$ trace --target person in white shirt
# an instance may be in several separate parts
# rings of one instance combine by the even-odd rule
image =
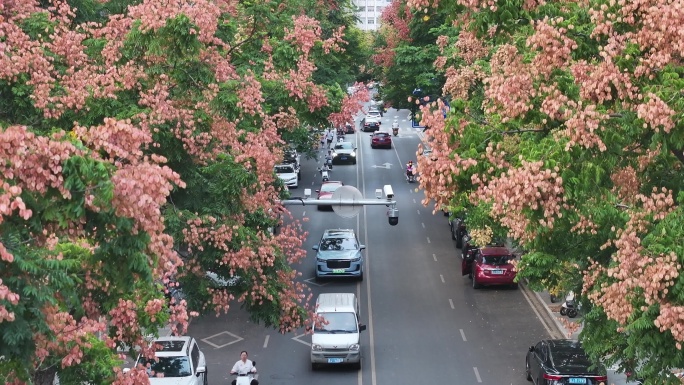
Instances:
[[[234,365],[229,374],[247,375],[245,374],[256,374],[257,371],[252,361],[247,359],[248,355],[247,351],[242,351],[240,355],[241,358]],[[252,379],[249,385],[258,385],[259,383],[256,379]],[[232,381],[232,385],[236,385],[237,380],[236,379]]]

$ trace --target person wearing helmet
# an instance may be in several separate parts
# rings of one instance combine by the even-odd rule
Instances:
[[[414,168],[413,161],[411,160],[408,161],[406,168],[406,172],[407,178],[411,178],[412,177],[414,172]]]

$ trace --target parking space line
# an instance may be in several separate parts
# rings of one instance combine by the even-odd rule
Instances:
[[[425,228],[425,224],[423,223],[421,223],[422,227]]]
[[[465,335],[463,329],[459,329],[460,331],[460,333],[464,342],[467,342],[466,336]]]
[[[443,275],[441,274],[440,273],[440,278],[443,284],[444,282],[445,284],[445,280]]]
[[[421,213],[420,210],[417,210],[418,215],[422,214]]]
[[[479,383],[483,382],[482,381],[478,370],[477,367],[473,367],[478,384]]]
[[[263,348],[267,348],[269,340],[270,335],[266,335],[264,343]]]
[[[432,253],[434,254],[432,255],[433,257],[433,259],[436,263],[437,259],[436,254]]]
[[[427,243],[431,243],[430,239],[431,238],[427,237]]]
[[[455,309],[454,303],[453,303],[452,299],[449,299],[450,307],[453,309]]]

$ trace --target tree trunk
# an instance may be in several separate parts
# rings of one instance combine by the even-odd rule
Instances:
[[[55,383],[55,379],[57,371],[57,367],[53,365],[46,369],[35,372],[33,379],[33,385],[52,385]]]

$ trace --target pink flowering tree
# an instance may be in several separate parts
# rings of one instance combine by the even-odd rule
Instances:
[[[447,209],[454,215],[466,215],[468,229],[481,246],[497,237],[504,238],[524,253],[518,266],[520,279],[527,279],[532,287],[560,294],[573,289],[581,298],[584,326],[580,337],[591,354],[630,372],[636,369],[642,377],[666,379],[669,368],[684,368],[684,278],[680,274],[684,260],[682,207],[684,179],[681,172],[684,160],[684,138],[681,59],[684,51],[680,42],[684,32],[684,8],[680,2],[599,0],[580,2],[458,0],[454,2],[410,1],[411,7],[426,15],[445,11],[453,15],[435,44],[441,52],[434,64],[446,77],[442,95],[451,99],[450,112],[445,120],[441,101],[423,108],[423,124],[429,127],[426,139],[433,149],[431,157],[419,157],[418,166],[425,195],[424,204]]]
[[[57,372],[65,382],[100,384],[148,384],[143,367],[122,374],[113,348],[139,346],[146,355],[153,354],[144,337],[169,324],[173,333],[184,334],[190,318],[199,314],[226,312],[231,306],[244,305],[255,320],[285,332],[301,327],[309,316],[307,288],[297,282],[297,263],[306,253],[300,248],[305,235],[296,220],[284,225],[289,213],[278,201],[288,194],[273,173],[273,166],[282,160],[284,138],[322,121],[335,121],[357,101],[344,99],[336,82],[316,82],[317,62],[345,52],[344,25],[322,24],[311,15],[323,14],[320,2],[261,2],[246,4],[230,1],[148,1],[134,2],[79,2],[78,10],[65,2],[6,1],[0,4],[0,106],[0,358],[0,382],[51,384]],[[184,299],[168,295],[178,284],[184,289]]]

